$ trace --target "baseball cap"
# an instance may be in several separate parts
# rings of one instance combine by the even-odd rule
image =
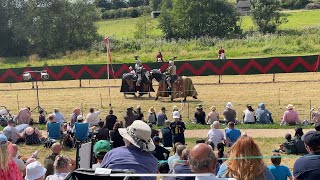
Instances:
[[[303,140],[305,144],[309,146],[320,146],[320,133],[316,131],[309,131],[309,132],[302,136],[302,142]]]
[[[173,114],[173,118],[180,118],[180,112],[178,111],[174,111]]]
[[[7,145],[8,140],[6,136],[4,134],[0,134],[0,147],[6,145]]]
[[[84,117],[82,115],[78,115],[77,118],[78,122],[80,120],[84,120]]]
[[[94,146],[94,154],[97,155],[102,152],[107,152],[111,150],[111,146],[109,141],[105,140],[101,140],[97,142],[96,142]]]

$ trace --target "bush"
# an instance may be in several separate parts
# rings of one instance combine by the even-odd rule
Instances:
[[[305,7],[310,1],[311,0],[281,0],[281,7],[287,9],[301,9]]]
[[[310,9],[308,10],[315,9],[320,9],[320,4],[318,3],[310,3],[306,5],[305,9]]]
[[[141,6],[139,7],[132,7],[119,9],[113,10],[107,10],[102,13],[101,18],[104,19],[125,18],[135,18],[140,16],[145,13],[149,13],[148,14],[151,12],[151,8],[148,6]]]

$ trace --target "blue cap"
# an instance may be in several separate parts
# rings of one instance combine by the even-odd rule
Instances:
[[[0,146],[7,145],[8,140],[6,136],[4,134],[0,134]]]

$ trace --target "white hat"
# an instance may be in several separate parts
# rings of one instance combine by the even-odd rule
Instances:
[[[231,102],[227,102],[226,107],[230,109],[233,109],[233,106]]]
[[[144,122],[140,120],[135,120],[131,125],[126,128],[119,128],[118,130],[121,136],[132,143],[135,146],[143,150],[148,151],[153,151],[155,148],[155,146],[151,138],[151,128]]]
[[[181,116],[180,117],[180,112],[179,111],[175,111],[171,114],[173,114],[173,118],[180,118]]]
[[[82,115],[78,115],[77,118],[78,122],[80,120],[84,120],[84,117]]]
[[[36,162],[33,162],[27,165],[26,169],[26,173],[25,180],[35,180],[45,175],[45,174],[47,170],[47,169],[43,167],[39,161],[34,161]]]

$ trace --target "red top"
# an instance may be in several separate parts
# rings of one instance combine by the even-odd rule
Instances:
[[[224,49],[220,49],[219,51],[219,55],[222,55],[220,54],[225,53]]]
[[[23,178],[19,169],[16,163],[11,159],[9,162],[8,167],[6,170],[0,169],[0,179],[3,180],[23,180]]]

